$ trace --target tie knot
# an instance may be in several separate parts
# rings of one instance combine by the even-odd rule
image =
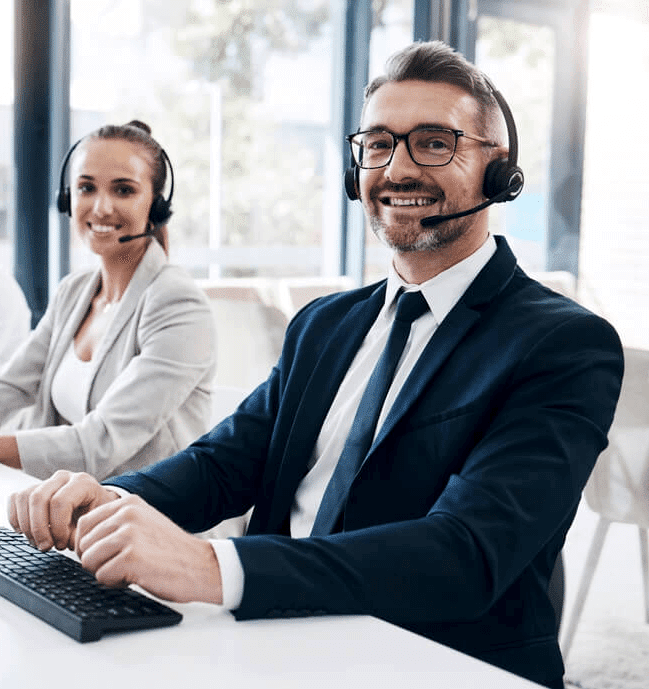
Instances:
[[[425,313],[428,309],[428,305],[421,291],[415,291],[402,293],[398,298],[395,319],[401,322],[412,323]]]

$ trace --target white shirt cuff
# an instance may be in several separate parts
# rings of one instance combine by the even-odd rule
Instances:
[[[209,539],[219,564],[222,586],[222,592],[223,600],[222,607],[231,610],[238,608],[243,598],[244,578],[243,567],[232,539]],[[128,490],[112,485],[106,485],[105,488],[114,492],[121,498],[125,497],[131,494]]]
[[[127,497],[133,493],[123,488],[113,485],[103,485],[104,488],[113,492],[117,494],[121,498]]]
[[[244,572],[242,564],[233,541],[230,539],[209,539],[219,563],[222,585],[223,607],[229,610],[233,610],[239,607],[243,598],[244,582]]]

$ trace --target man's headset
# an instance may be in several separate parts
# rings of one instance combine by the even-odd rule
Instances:
[[[163,194],[158,194],[153,200],[149,213],[148,219],[153,228],[163,225],[168,221],[172,214],[171,205],[174,189],[174,174],[171,162],[165,150],[161,148],[161,152],[166,165],[169,171],[170,179],[170,187],[168,197],[164,198]],[[71,216],[71,192],[70,187],[65,185],[65,176],[67,167],[70,159],[74,151],[84,139],[80,139],[70,148],[65,157],[61,166],[59,189],[57,195],[57,207],[60,212]],[[148,229],[143,235],[128,235],[120,237],[119,241],[123,242],[153,233]]]
[[[462,212],[446,215],[431,216],[420,221],[425,226],[432,226],[445,221],[477,212],[494,203],[513,200],[521,193],[524,183],[524,176],[521,168],[517,166],[518,150],[518,141],[516,125],[511,110],[502,94],[498,91],[487,77],[483,75],[486,82],[504,117],[506,125],[508,138],[508,158],[494,160],[489,163],[486,169],[483,184],[483,194],[488,199],[484,203]],[[344,179],[345,189],[350,200],[360,199],[359,187],[359,167],[355,164],[350,168],[346,170]]]

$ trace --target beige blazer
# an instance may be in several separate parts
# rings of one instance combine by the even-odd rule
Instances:
[[[168,264],[164,253],[156,241],[152,241],[118,306],[108,331],[93,356],[92,382],[86,401],[86,414],[80,423],[70,425],[59,416],[51,401],[51,388],[54,375],[97,290],[100,277],[99,271],[72,274],[63,279],[38,326],[0,372],[0,423],[9,422],[16,411],[30,407],[19,415],[15,431],[22,464],[25,472],[44,479],[59,469],[88,472],[100,479],[114,474],[136,469],[172,454],[185,447],[209,428],[211,404],[211,386],[215,368],[216,337],[209,304],[203,293],[182,269]]]

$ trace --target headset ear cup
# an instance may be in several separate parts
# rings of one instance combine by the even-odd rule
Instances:
[[[344,177],[344,184],[347,195],[350,200],[360,200],[358,173],[358,167],[354,166],[346,170]]]
[[[509,166],[507,172],[507,187],[510,191],[506,199],[507,200],[513,200],[518,197],[522,190],[524,185],[524,175],[522,169],[517,166]]]
[[[517,166],[510,166],[507,160],[495,160],[490,162],[485,171],[483,186],[483,193],[486,198],[491,198],[511,188],[511,193],[503,200],[507,201],[515,199],[519,194],[522,189],[524,181],[522,170]]]
[[[69,216],[71,216],[71,210],[70,189],[67,187],[58,191],[57,198],[57,208],[60,213],[65,213]]]
[[[80,139],[70,147],[63,160],[60,171],[59,188],[56,201],[59,212],[64,213],[71,217],[71,192],[70,187],[65,185],[65,175],[67,167],[73,153],[78,147],[82,140]]]
[[[170,206],[170,200],[165,199],[162,195],[158,194],[154,199],[149,214],[149,221],[155,226],[163,225],[168,221],[172,214]]]

